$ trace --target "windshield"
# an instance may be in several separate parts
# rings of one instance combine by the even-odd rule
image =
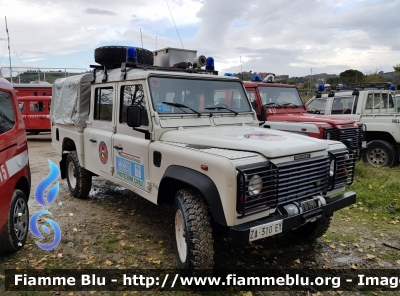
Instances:
[[[12,101],[10,96],[8,93],[0,91],[0,134],[2,134],[10,130],[14,127],[15,123],[15,116]]]
[[[311,112],[312,113],[324,114],[327,101],[326,98],[312,98],[307,104],[307,111]]]
[[[242,85],[239,81],[230,81],[199,79],[169,78],[163,77],[151,77],[149,80],[150,90],[152,99],[153,107],[159,114],[183,114],[187,113],[192,114],[197,114],[224,113],[233,113],[236,115],[241,112],[250,112],[251,108]]]
[[[259,91],[263,105],[266,104],[273,105],[272,103],[278,104],[282,106],[291,106],[295,105],[298,106],[302,106],[302,101],[296,88],[274,87],[266,87],[260,86]]]

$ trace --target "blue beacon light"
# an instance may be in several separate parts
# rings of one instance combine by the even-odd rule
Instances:
[[[211,57],[207,57],[206,62],[206,70],[209,70],[214,71],[214,59]]]
[[[126,51],[126,62],[133,63],[137,64],[137,52],[135,48],[133,47],[128,47]]]
[[[253,75],[251,81],[254,82],[262,82],[262,77],[259,75]]]
[[[234,74],[232,73],[224,73],[224,76],[234,77]]]
[[[318,91],[324,91],[324,85],[322,84],[318,84]]]

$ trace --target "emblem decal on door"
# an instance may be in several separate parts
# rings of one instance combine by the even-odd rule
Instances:
[[[104,164],[106,164],[108,160],[108,150],[106,145],[102,140],[99,145],[99,155],[100,161]]]

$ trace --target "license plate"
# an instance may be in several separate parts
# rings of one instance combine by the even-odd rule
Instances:
[[[275,235],[276,234],[281,233],[282,231],[283,220],[279,220],[272,222],[268,223],[258,226],[250,228],[249,241],[253,241],[256,240]]]
[[[367,147],[367,142],[366,141],[362,141],[362,147]]]

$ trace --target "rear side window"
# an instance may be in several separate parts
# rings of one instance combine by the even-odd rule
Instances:
[[[112,121],[113,105],[114,89],[111,87],[108,87],[104,88],[96,88],[95,92],[95,96],[94,117],[95,120]]]
[[[11,97],[8,93],[0,91],[0,134],[2,134],[10,130],[14,127],[15,123],[15,112],[13,107],[13,103]]]
[[[45,103],[43,102],[38,101],[34,102],[30,102],[30,112],[45,112]]]

